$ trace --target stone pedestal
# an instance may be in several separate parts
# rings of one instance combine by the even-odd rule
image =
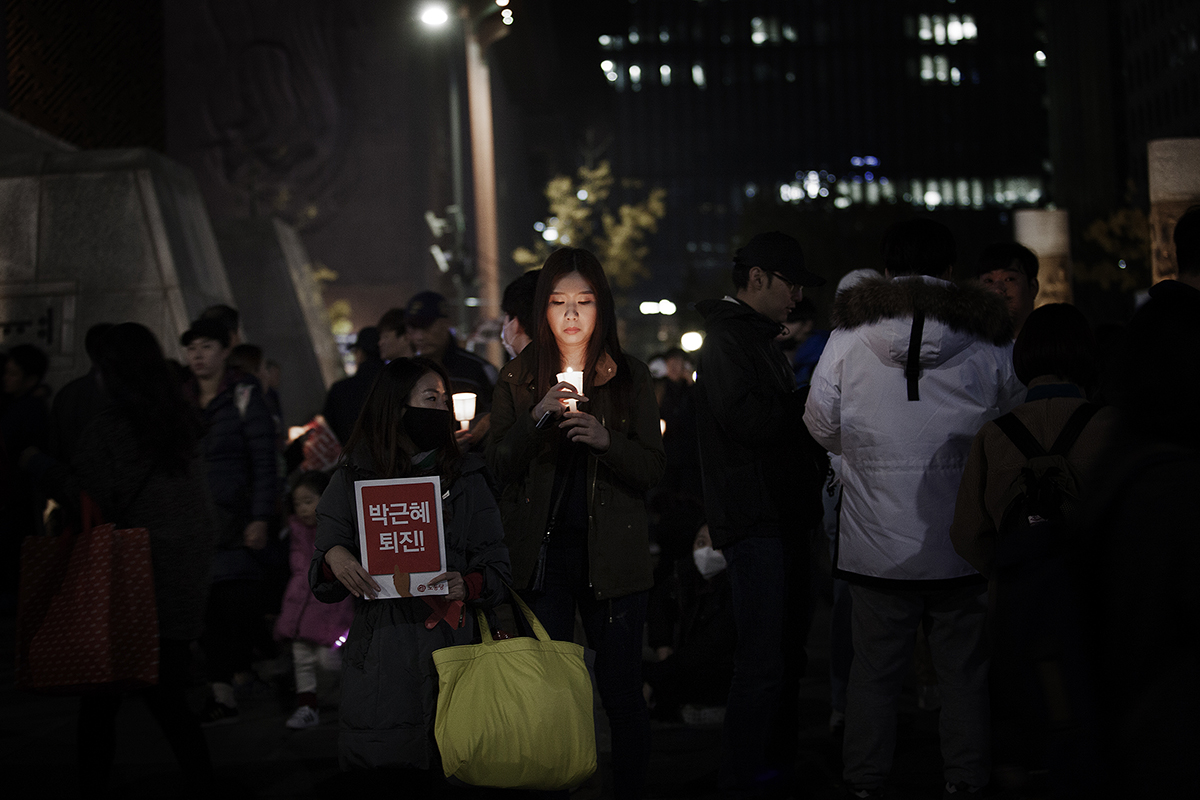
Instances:
[[[178,338],[203,308],[215,303],[234,303],[205,207],[190,171],[149,149],[100,151],[23,153],[0,158],[0,350],[24,341],[40,347],[51,356],[47,381],[55,390],[90,367],[82,342],[88,328],[98,322],[139,321],[155,333],[168,357],[179,357]]]
[[[220,223],[216,227],[216,236],[241,319],[246,340],[263,348],[266,357],[280,364],[282,376],[279,391],[285,424],[301,425],[321,410],[328,385],[343,376],[340,358],[305,247],[294,229],[275,218],[261,218]]]
[[[1200,204],[1200,138],[1152,140],[1148,143],[1149,191],[1151,206],[1149,219],[1151,239],[1152,283],[1177,278],[1178,272],[1173,237],[1175,223],[1190,206]]]
[[[1039,290],[1034,306],[1039,306],[1051,303],[1073,303],[1073,284],[1070,254],[1069,218],[1067,210],[1055,209],[1022,209],[1014,212],[1014,237],[1017,242],[1027,247],[1037,255],[1039,263]]]

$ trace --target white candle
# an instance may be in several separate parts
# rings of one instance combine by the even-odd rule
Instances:
[[[583,372],[569,367],[567,370],[557,375],[558,382],[570,383],[576,394],[582,394],[583,377]],[[569,411],[577,411],[577,401],[569,398],[566,402]]]
[[[461,424],[461,429],[466,430],[475,415],[476,401],[476,393],[466,392],[452,394],[452,398],[455,417]]]

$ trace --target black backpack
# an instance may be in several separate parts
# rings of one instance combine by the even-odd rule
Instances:
[[[1099,409],[1096,404],[1084,403],[1074,411],[1049,449],[1043,448],[1020,420],[1012,412],[997,418],[994,422],[1028,460],[1006,492],[1003,503],[1004,508],[998,532],[995,566],[999,569],[1016,566],[1050,554],[1060,545],[1065,526],[1063,522],[1073,516],[1080,503],[1081,491],[1077,477],[1066,457],[1085,427]]]

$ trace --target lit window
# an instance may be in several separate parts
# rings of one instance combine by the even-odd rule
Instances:
[[[602,61],[600,65],[601,70],[606,73],[613,71],[614,67],[614,62],[606,59],[607,60]]]
[[[959,179],[956,184],[956,197],[958,205],[963,206],[969,206],[971,203],[971,199],[969,182],[965,179]]]
[[[785,40],[792,42],[798,41],[798,37],[795,28],[789,24],[785,24],[782,30],[782,34]]]
[[[878,166],[879,162],[877,157],[871,156],[865,156],[863,159],[863,163],[868,166]]]
[[[660,66],[659,72],[660,76],[660,80],[663,86],[669,86],[671,82],[671,70],[670,66],[665,64]]]
[[[921,181],[915,179],[911,181],[910,188],[910,197],[917,198],[918,202],[924,195],[924,189]]]
[[[630,66],[628,71],[631,82],[636,85],[640,83],[642,70],[639,65],[634,64]]]
[[[768,35],[764,21],[761,17],[756,17],[751,20],[751,41],[756,45],[763,45],[768,39]]]
[[[939,82],[946,83],[949,79],[949,64],[948,59],[944,56],[939,55],[934,57],[934,67],[936,78]]]
[[[878,205],[880,198],[880,188],[878,184],[874,183],[869,183],[866,187],[866,201],[868,205]]]
[[[984,204],[984,192],[982,180],[976,178],[971,180],[971,192],[972,206],[976,208],[982,208]]]
[[[640,40],[640,36],[638,31],[636,27],[631,27],[628,37],[629,42],[632,44],[638,44]]]
[[[939,15],[935,15],[932,19],[933,23],[933,38],[936,44],[946,44],[946,26],[944,18]],[[632,34],[631,39],[632,42]]]
[[[855,156],[850,159],[851,165],[857,167],[863,166],[864,162],[863,158],[859,156]]]
[[[1046,65],[1047,57],[1044,51],[1038,49],[1034,55],[1036,63],[1039,67],[1043,67]]]
[[[928,55],[922,55],[921,60],[921,78],[922,82],[929,82],[933,80],[935,76],[934,69],[934,64],[932,56]]]
[[[844,196],[840,196],[834,200],[834,204],[836,208],[843,209],[848,208],[852,203],[851,198]]]
[[[758,189],[755,183],[749,183],[745,186],[744,193],[747,198],[754,198],[757,194]]]
[[[930,16],[923,14],[918,17],[918,35],[921,40],[930,41],[933,37],[933,31]]]
[[[954,85],[958,86],[961,82],[961,72],[957,67],[953,67],[950,71],[950,82]]]
[[[598,41],[601,46],[607,48],[612,45],[612,37],[608,35],[600,35]]]
[[[659,42],[666,43],[670,41],[670,33],[666,27],[661,27],[659,34]]]
[[[947,28],[947,39],[950,44],[954,44],[963,38],[963,26],[957,15],[950,15],[948,19]]]
[[[706,79],[704,70],[701,64],[696,63],[692,68],[692,78],[695,85],[700,88],[704,88],[706,85]]]
[[[978,34],[976,25],[973,16],[969,15],[964,15],[962,18],[962,39],[976,39]]]
[[[943,201],[941,202],[951,204],[955,202],[955,190],[953,182],[949,179],[942,179],[939,190]]]

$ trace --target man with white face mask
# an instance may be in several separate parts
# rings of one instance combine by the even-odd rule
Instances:
[[[724,706],[733,673],[733,649],[737,639],[730,587],[724,556],[720,550],[713,550],[707,524],[695,536],[691,559],[685,556],[676,562],[673,572],[652,591],[648,617],[648,641],[656,656],[656,661],[643,664],[645,690],[653,708],[652,716],[677,722],[685,712],[687,722],[696,707]]]
[[[531,341],[536,332],[536,324],[533,311],[536,286],[541,269],[526,271],[505,288],[501,303],[501,309],[505,314],[500,335],[501,341],[510,358],[515,358]]]

